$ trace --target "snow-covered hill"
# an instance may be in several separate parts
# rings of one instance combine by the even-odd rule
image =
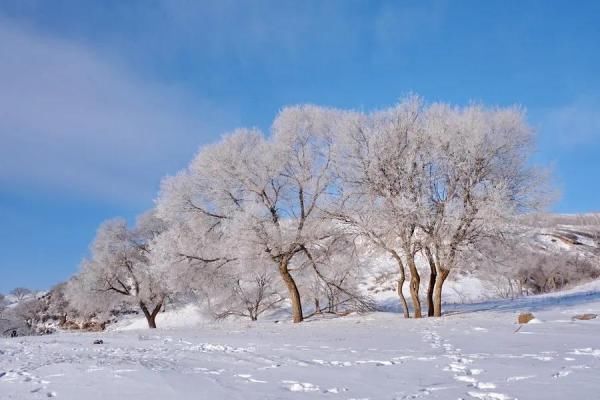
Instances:
[[[540,216],[533,220],[526,221],[528,227],[522,240],[518,244],[521,253],[510,261],[526,270],[531,270],[532,276],[527,279],[547,279],[551,273],[561,273],[560,277],[565,280],[565,287],[558,287],[554,289],[567,289],[600,277],[600,214],[572,215],[557,215]],[[500,268],[496,274],[488,268],[471,272],[453,271],[444,289],[443,296],[445,304],[458,304],[475,303],[503,297],[519,297],[508,293],[506,277],[506,270]],[[397,267],[392,259],[384,255],[373,256],[369,255],[371,264],[365,276],[362,288],[364,292],[374,297],[382,309],[390,311],[399,311],[396,284],[398,278]],[[428,266],[426,260],[417,258],[417,262],[421,271],[421,294],[425,293],[428,283]],[[409,297],[408,285],[404,286],[405,297]],[[569,272],[577,267],[581,269],[581,277],[576,271]],[[534,275],[536,267],[540,269],[539,273],[540,277]],[[517,267],[514,271],[516,276]]]
[[[441,319],[405,320],[399,314],[382,312],[331,319],[322,318],[296,325],[286,322],[274,323],[268,320],[256,322],[232,321],[217,323],[196,320],[188,327],[112,331],[97,333],[61,333],[54,335],[0,340],[0,399],[28,399],[54,397],[62,399],[89,399],[126,398],[134,400],[197,399],[478,399],[490,400],[566,398],[592,399],[600,392],[600,335],[600,319],[582,321],[571,319],[575,314],[600,312],[600,281],[561,293],[531,297],[518,301],[504,300],[468,305],[455,305],[447,316]],[[517,327],[516,316],[521,311],[533,311],[539,323]],[[178,319],[174,310],[159,316],[159,326]],[[92,344],[100,338],[104,344]]]
[[[52,335],[0,339],[0,398],[17,400],[54,397],[64,399],[87,399],[128,398],[133,400],[194,399],[199,398],[222,399],[471,399],[494,400],[563,398],[592,399],[600,392],[600,335],[600,319],[578,320],[572,317],[583,313],[600,315],[600,280],[593,280],[558,292],[515,299],[501,299],[494,295],[486,279],[476,274],[455,273],[444,291],[446,316],[440,319],[405,320],[398,312],[394,264],[382,257],[374,257],[372,273],[366,276],[362,286],[387,311],[341,317],[314,317],[301,324],[290,324],[285,310],[276,312],[257,322],[242,320],[213,322],[201,307],[194,305],[171,307],[157,317],[158,330],[147,330],[144,318],[138,315],[123,316],[103,332],[90,333],[62,331]],[[544,254],[574,254],[592,261],[597,260],[598,246],[593,228],[561,224],[534,228],[526,243],[531,249]],[[515,323],[520,312],[534,312],[536,322],[520,326]]]
[[[600,214],[568,215],[559,215],[550,216],[543,222],[532,222],[532,238],[531,245],[538,250],[554,253],[567,252],[571,254],[577,254],[584,258],[596,257],[600,255]]]

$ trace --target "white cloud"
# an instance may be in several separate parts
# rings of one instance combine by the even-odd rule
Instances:
[[[161,176],[185,164],[202,142],[206,142],[209,134],[218,137],[225,117],[210,103],[190,97],[183,89],[143,81],[114,61],[101,56],[83,44],[44,35],[12,25],[8,21],[0,19],[0,184],[33,186],[87,196],[99,197],[103,200],[135,204],[151,198]]]
[[[542,114],[539,130],[542,139],[547,143],[569,148],[574,148],[583,145],[593,145],[600,146],[600,99],[588,98],[580,98],[572,103],[546,110]]]

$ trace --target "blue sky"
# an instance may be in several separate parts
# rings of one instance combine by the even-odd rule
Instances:
[[[59,1],[7,0],[0,2],[0,245],[0,293],[18,285],[44,289],[74,274],[101,220],[118,215],[130,218],[152,206],[161,177],[183,168],[200,146],[239,126],[256,126],[266,129],[281,106],[297,103],[310,103],[367,110],[391,104],[412,91],[431,101],[524,106],[539,137],[535,161],[552,166],[562,196],[552,211],[574,213],[600,210],[600,1],[438,1],[170,1]]]

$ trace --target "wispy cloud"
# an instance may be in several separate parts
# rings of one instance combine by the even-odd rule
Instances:
[[[144,81],[115,61],[99,55],[91,48],[83,44],[35,32],[0,19],[0,154],[0,183],[14,185],[33,185],[51,190],[96,197],[110,201],[136,203],[151,198],[161,176],[182,166],[209,134],[218,135],[225,118],[211,103],[190,97],[182,88]]]
[[[556,145],[562,148],[571,149],[584,145],[592,145],[600,147],[600,98],[584,97],[564,105],[544,110],[541,114],[539,132],[540,130],[541,139],[545,141],[547,145]]]
[[[261,86],[268,86],[266,93],[275,102],[286,97],[281,85],[305,86],[305,75],[322,74],[322,65],[351,65],[358,60],[366,65],[379,54],[393,55],[419,32],[436,30],[443,19],[443,1],[431,10],[423,6],[408,8],[383,4],[371,7],[359,2],[309,2],[300,7],[294,2],[273,3],[258,1],[244,7],[235,1],[197,2],[162,0],[150,8],[143,2],[124,3],[108,15],[103,3],[73,3],[58,10],[44,2],[34,2],[13,13],[0,13],[0,183],[48,188],[52,190],[98,197],[119,202],[151,198],[161,176],[182,166],[202,142],[242,123],[262,123],[272,116],[247,115],[256,110],[247,97],[262,95]],[[164,81],[191,83],[190,89],[173,86]],[[263,108],[269,114],[285,104],[269,104]],[[202,89],[212,95],[218,106],[202,97]],[[252,121],[239,121],[239,114]]]

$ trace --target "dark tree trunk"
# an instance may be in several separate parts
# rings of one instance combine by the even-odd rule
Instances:
[[[162,307],[162,301],[158,304],[150,311],[144,302],[140,301],[140,307],[147,321],[148,325],[148,327],[152,329],[156,328],[156,317],[157,315],[160,311]]]
[[[434,316],[434,303],[433,299],[434,293],[435,283],[437,276],[437,271],[434,258],[430,251],[427,247],[425,250],[426,254],[429,264],[430,268],[430,272],[428,288],[427,294],[428,312],[428,316],[430,317]]]
[[[397,283],[397,293],[399,297],[403,312],[404,318],[410,318],[410,315],[406,299],[404,295],[403,288],[406,278],[404,265],[401,258],[395,251],[391,251],[392,256],[396,261],[398,265],[399,271],[399,277]]]
[[[296,284],[293,278],[288,269],[288,260],[282,260],[279,265],[279,271],[282,278],[288,290],[289,295],[291,303],[292,311],[292,318],[294,323],[298,323],[303,321],[303,317],[302,306],[299,292]]]
[[[413,304],[414,312],[414,318],[422,318],[421,305],[419,296],[420,282],[420,276],[417,269],[414,258],[407,252],[408,264],[411,275],[410,282],[410,287],[411,299]]]
[[[400,275],[400,277],[397,282],[397,292],[399,297],[403,312],[403,314],[405,318],[409,318],[410,316],[408,307],[406,299],[403,292],[403,287],[406,279],[404,274],[403,271]]]
[[[434,307],[434,317],[442,317],[442,291],[443,285],[450,272],[449,270],[440,268],[435,281],[433,297]]]
[[[434,316],[435,312],[434,302],[433,297],[434,299],[435,282],[437,278],[437,273],[435,269],[435,267],[434,267],[430,269],[430,274],[428,288],[427,296],[428,310],[428,315],[429,317]]]

